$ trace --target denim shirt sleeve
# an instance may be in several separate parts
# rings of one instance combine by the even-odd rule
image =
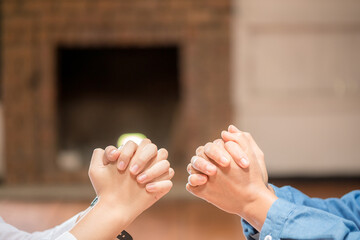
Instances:
[[[278,188],[272,185],[273,188],[277,197],[284,199],[290,202],[295,204],[314,208],[322,210],[353,222],[360,228],[360,190],[353,191],[345,195],[341,198],[331,198],[325,199],[315,198],[311,198],[298,190],[289,186]]]
[[[309,228],[312,225],[310,221],[320,221],[322,216],[327,218],[322,219],[323,224],[327,224],[329,219],[328,216],[335,219],[335,221],[345,222],[345,228],[351,223],[355,225],[355,229],[350,228],[351,233],[350,236],[354,235],[359,234],[358,230],[360,227],[360,191],[354,191],[344,196],[340,199],[331,198],[326,200],[315,198],[311,198],[297,190],[289,186],[278,188],[272,185],[276,194],[279,198],[270,209],[261,234],[256,231],[249,223],[242,219],[242,224],[244,233],[247,239],[258,239],[265,234],[266,226],[271,225],[275,232],[279,224],[284,226],[285,222],[281,223],[280,219],[287,219],[285,215],[290,213],[292,208],[298,211],[302,209],[306,214],[300,218],[300,215],[290,221],[294,222],[290,226],[290,227],[300,223],[303,220],[309,221]],[[299,236],[294,235],[294,239],[299,239]],[[359,235],[354,238],[360,239]],[[316,238],[308,238],[311,239],[318,239]],[[319,227],[318,231],[322,229]],[[273,221],[277,219],[277,222]]]
[[[260,239],[273,239],[271,240],[280,239],[345,239],[349,240],[356,239],[360,239],[360,233],[359,229],[354,222],[344,219],[324,211],[309,207],[297,205],[280,198],[274,202],[270,209],[260,234]]]

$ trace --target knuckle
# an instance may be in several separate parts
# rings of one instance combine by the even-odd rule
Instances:
[[[158,148],[155,144],[151,143],[150,142],[150,147],[152,151],[157,152],[158,150]]]
[[[171,180],[164,180],[163,183],[164,190],[165,188],[166,190],[171,188],[173,184]]]
[[[164,168],[169,169],[170,167],[170,162],[167,160],[163,160],[163,162]]]
[[[169,180],[167,181],[169,181],[168,186],[168,190],[170,190],[173,186],[173,182]]]
[[[199,159],[196,163],[196,167],[193,167],[196,169],[201,172],[206,172],[206,167],[207,165],[205,161],[201,159]]]
[[[217,145],[213,143],[210,143],[206,145],[204,149],[204,153],[209,157],[211,158],[215,158],[219,155],[218,150],[218,149]]]
[[[97,153],[104,151],[102,148],[95,148],[93,151],[94,154]]]
[[[194,174],[200,171],[195,168],[196,167],[191,166],[190,173],[190,174]]]
[[[245,132],[243,133],[245,138],[250,139],[251,139],[251,134],[249,132]]]
[[[151,140],[146,138],[147,139],[143,139],[140,144],[140,145],[144,145],[145,143],[145,145],[151,143]],[[136,144],[136,143],[135,142],[135,144]]]
[[[150,158],[154,157],[155,155],[156,157],[157,150],[157,146],[154,144],[150,144],[146,146],[146,151],[142,151],[141,154],[139,154],[138,160],[142,163],[144,163],[150,160]]]
[[[134,141],[130,140],[128,140],[125,144],[125,146],[130,145],[132,145],[136,144]]]
[[[204,147],[204,152],[206,153],[210,153],[212,151],[213,147],[213,143],[208,142]]]
[[[194,182],[193,175],[189,175],[188,179],[188,183],[192,186],[195,186],[197,184]]]
[[[140,165],[144,165],[147,160],[146,156],[144,156],[140,155],[137,159],[137,161]]]
[[[158,153],[162,158],[167,159],[168,157],[168,151],[164,148],[160,148],[158,151],[160,152]]]
[[[133,148],[138,146],[134,141],[130,140],[126,142],[125,146],[127,146],[128,148],[128,146]]]
[[[205,149],[211,147],[213,143],[209,142],[207,143],[206,143],[204,147]]]
[[[128,161],[131,157],[131,155],[127,152],[123,152],[122,154],[121,152],[120,159],[123,161]]]
[[[191,165],[195,168],[197,168],[199,162],[199,158],[197,156],[193,156],[195,157],[192,157],[191,161]]]
[[[171,168],[169,170],[169,176],[170,180],[175,174],[175,171]]]
[[[151,143],[146,145],[141,149],[140,155],[139,153],[139,159],[140,157],[143,161],[144,159],[146,160],[150,155],[154,155],[157,154],[157,146],[154,144]]]
[[[192,166],[190,162],[187,166],[187,170],[189,174],[190,173]]]
[[[173,183],[169,180],[166,181],[165,180],[161,186],[160,185],[157,192],[159,192],[162,195],[155,197],[157,198],[158,198],[158,199],[162,197],[163,196],[160,196],[165,194],[168,193],[171,189],[173,185]]]
[[[150,159],[148,156],[139,156],[136,161],[139,165],[144,166],[145,166]]]
[[[203,146],[199,146],[196,150],[196,155],[202,154],[204,151],[204,147]]]

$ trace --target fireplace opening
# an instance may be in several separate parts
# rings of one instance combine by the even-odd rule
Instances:
[[[173,138],[172,134],[174,126],[173,122],[177,113],[180,100],[179,65],[179,57],[178,48],[174,46],[166,47],[92,47],[88,48],[78,47],[58,47],[57,52],[57,84],[58,162],[61,168],[72,171],[87,167],[93,149],[97,147],[103,148],[110,144],[115,145],[118,137],[124,133],[143,133],[160,147],[169,148]]]

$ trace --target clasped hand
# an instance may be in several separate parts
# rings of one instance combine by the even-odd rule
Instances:
[[[196,149],[196,154],[192,159],[187,168],[190,175],[186,187],[189,192],[211,203],[224,211],[238,215],[251,223],[256,228],[260,230],[266,218],[266,214],[273,203],[277,198],[268,188],[268,177],[264,160],[264,155],[253,139],[250,134],[239,131],[235,126],[230,126],[228,131],[223,131],[221,135],[222,139],[218,139]]]
[[[129,141],[120,149],[110,146],[104,150],[99,148],[94,150],[91,161],[89,171],[89,176],[99,200],[95,207],[84,216],[70,232],[78,239],[113,239],[141,213],[170,191],[172,187],[171,179],[174,175],[174,171],[167,160],[168,154],[164,148],[159,150],[149,139],[145,139],[138,145],[133,142]]]

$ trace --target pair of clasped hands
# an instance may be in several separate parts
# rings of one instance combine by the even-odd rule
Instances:
[[[169,153],[164,149],[160,149],[148,139],[144,139],[139,145],[131,141],[127,142],[120,150],[110,145],[105,150],[99,149],[94,150],[89,170],[89,176],[98,197],[99,201],[90,212],[85,215],[70,232],[78,239],[112,239],[119,233],[119,229],[123,229],[127,226],[139,215],[171,190],[172,186],[171,178],[175,175],[167,158]],[[266,213],[276,199],[276,197],[267,184],[268,178],[264,161],[263,153],[249,134],[240,131],[232,125],[227,130],[221,133],[221,138],[202,146],[198,147],[187,168],[190,175],[186,187],[188,191],[227,212],[239,215],[246,220],[257,229],[260,230],[266,218]],[[97,231],[90,226],[102,230]]]

